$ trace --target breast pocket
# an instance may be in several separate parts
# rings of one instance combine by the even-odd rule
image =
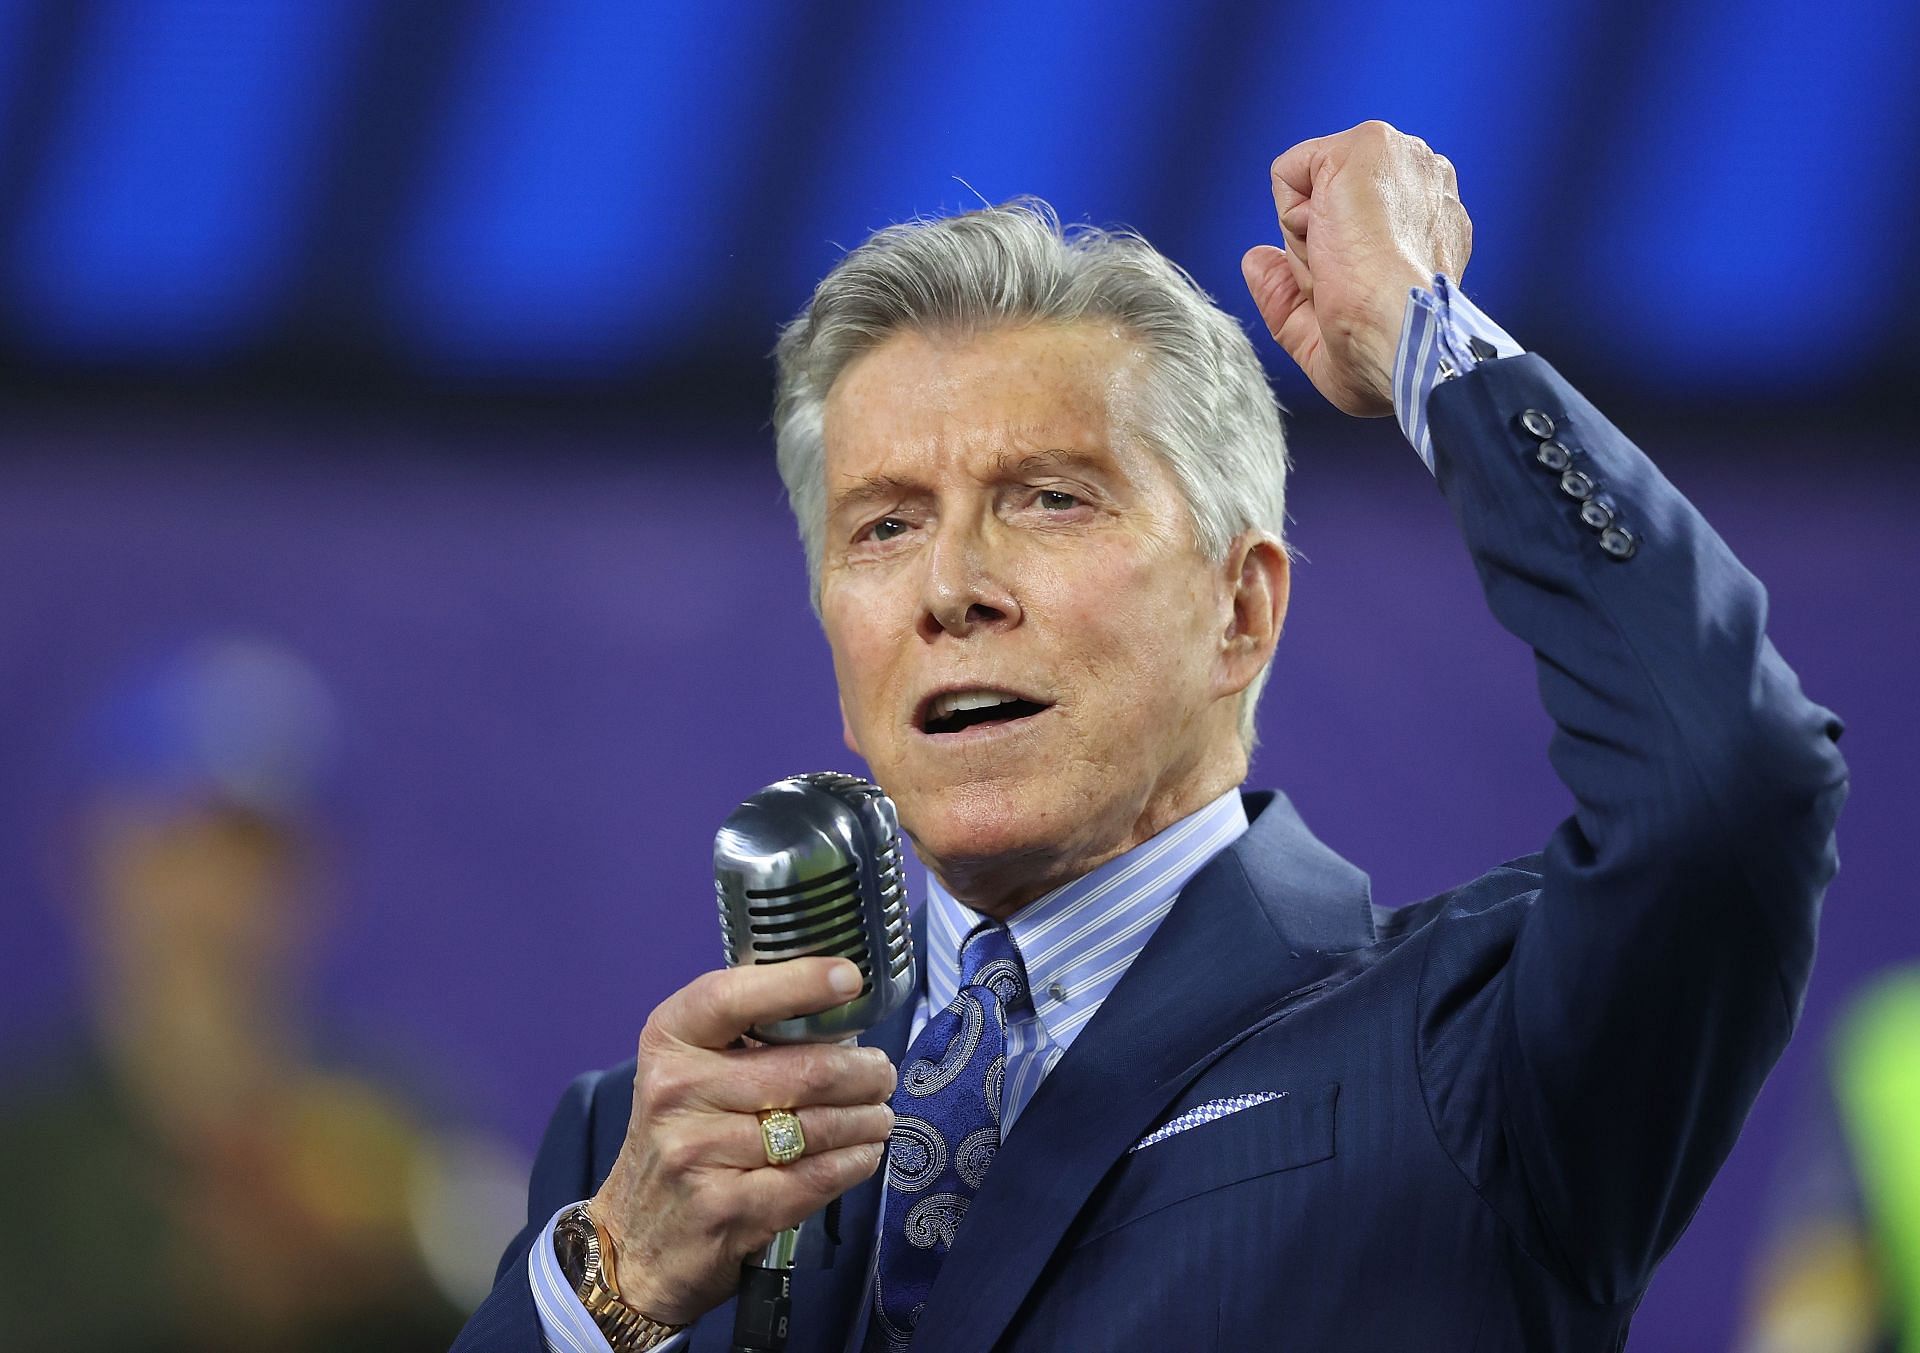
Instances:
[[[1335,1153],[1337,1084],[1284,1092],[1278,1097],[1185,1127],[1181,1116],[1195,1112],[1192,1105],[1180,1107],[1168,1115],[1168,1122],[1148,1135],[1119,1164],[1096,1205],[1087,1214],[1075,1244],[1086,1243],[1183,1200],[1249,1180],[1330,1159]]]

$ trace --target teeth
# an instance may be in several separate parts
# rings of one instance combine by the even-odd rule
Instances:
[[[978,690],[949,693],[936,699],[931,711],[931,717],[941,718],[956,712],[990,707],[1015,700],[1019,697],[999,692]]]

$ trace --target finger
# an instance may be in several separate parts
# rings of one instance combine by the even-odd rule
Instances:
[[[811,1105],[794,1111],[800,1120],[805,1148],[803,1156],[825,1154],[853,1146],[885,1143],[892,1129],[894,1114],[885,1103],[838,1107]],[[708,1163],[750,1169],[768,1165],[760,1119],[750,1114],[732,1113],[717,1124]]]
[[[787,1166],[763,1166],[739,1176],[745,1214],[755,1219],[767,1234],[795,1225],[872,1174],[884,1158],[883,1147],[870,1143],[804,1156]]]
[[[1276,217],[1286,250],[1304,264],[1306,258],[1309,197],[1275,172],[1270,175]],[[1281,162],[1277,159],[1274,163],[1276,171]]]
[[[706,973],[668,997],[654,1012],[653,1021],[662,1031],[696,1047],[725,1048],[753,1027],[822,1011],[844,1003],[858,993],[862,980],[857,966],[848,960],[811,957],[770,964],[748,965]]]
[[[896,1082],[895,1068],[882,1050],[832,1045],[740,1048],[720,1054],[725,1063],[702,1068],[702,1084],[692,1098],[708,1107],[741,1114],[804,1105],[846,1106],[883,1104],[891,1095]]]
[[[1310,266],[1308,231],[1310,205],[1304,199],[1279,215],[1284,250],[1295,272],[1297,281],[1303,281]]]
[[[1332,138],[1313,138],[1297,143],[1272,161],[1269,169],[1277,204],[1282,213],[1296,200],[1311,197],[1316,175],[1327,156],[1328,144]],[[1280,200],[1283,190],[1291,195],[1285,203]]]
[[[1246,252],[1242,261],[1243,274],[1252,297],[1270,334],[1278,341],[1285,342],[1283,336],[1293,327],[1297,327],[1296,318],[1309,299],[1299,284],[1295,269],[1286,252],[1269,245],[1258,245]]]

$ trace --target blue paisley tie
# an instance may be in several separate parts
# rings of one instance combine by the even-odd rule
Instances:
[[[888,1146],[885,1213],[879,1245],[869,1349],[906,1349],[944,1259],[999,1147],[1007,1018],[1029,1002],[1024,968],[1006,926],[986,920],[969,934],[961,948],[961,985],[953,1004],[932,1017],[907,1052],[892,1104],[896,1118]]]

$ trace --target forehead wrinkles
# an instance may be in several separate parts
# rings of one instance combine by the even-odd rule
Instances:
[[[1048,325],[991,331],[962,338],[903,331],[855,359],[834,383],[823,408],[831,493],[861,479],[942,468],[957,455],[982,472],[1007,455],[1059,448],[1086,451],[1107,448],[1135,478],[1132,452],[1154,454],[1133,431],[1149,393],[1137,388],[1151,371],[1139,344],[1123,333],[1091,325]]]

